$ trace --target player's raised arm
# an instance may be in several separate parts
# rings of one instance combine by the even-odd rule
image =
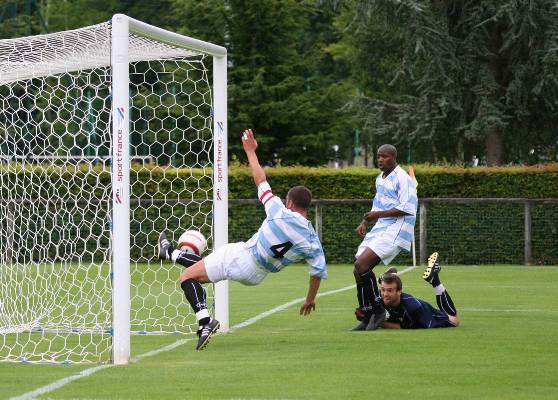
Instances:
[[[259,162],[256,152],[258,145],[253,133],[251,129],[246,129],[242,135],[242,141],[243,147],[246,153],[251,170],[254,181],[257,187],[261,183],[266,181],[266,176],[264,171]]]

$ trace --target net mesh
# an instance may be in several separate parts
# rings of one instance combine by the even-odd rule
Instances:
[[[111,260],[111,110],[110,27],[108,23],[72,31],[40,36],[0,41],[0,360],[46,362],[110,362],[112,349]],[[157,239],[160,230],[167,229],[174,240],[186,229],[199,229],[211,242],[212,224],[212,136],[210,71],[206,68],[206,56],[131,34],[129,41],[130,64],[131,244],[131,330],[136,333],[193,332],[196,320],[177,287],[178,267],[156,261]],[[213,298],[212,287],[207,287],[209,302]]]

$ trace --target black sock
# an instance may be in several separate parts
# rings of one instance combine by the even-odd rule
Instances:
[[[357,296],[359,299],[359,305],[362,301],[361,308],[365,313],[369,314],[373,312],[381,304],[381,300],[379,290],[377,285],[376,278],[372,270],[372,268],[364,273],[359,275],[360,279],[357,283]]]
[[[430,283],[434,288],[440,285],[441,283],[440,279],[439,278],[438,274],[434,274],[434,275]]]
[[[195,313],[207,308],[206,303],[206,293],[204,289],[199,282],[193,279],[187,279],[181,283],[181,287],[187,299]],[[211,318],[207,317],[201,319],[198,321],[200,326],[208,324]]]
[[[187,268],[193,265],[202,259],[202,257],[195,254],[190,253],[182,251],[181,250],[179,254],[177,257],[175,262]]]
[[[363,300],[362,289],[362,285],[357,284],[357,298],[359,306],[360,309],[362,310],[364,306]]]
[[[442,294],[436,296],[436,300],[439,308],[447,314],[452,316],[456,316],[457,315],[457,311],[451,298],[447,290],[443,290]]]

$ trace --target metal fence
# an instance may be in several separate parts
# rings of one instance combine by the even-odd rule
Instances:
[[[535,264],[558,265],[558,199],[491,198],[475,199],[443,198],[431,199],[425,198],[420,201],[419,221],[420,249],[420,258],[423,263],[426,259],[428,251],[437,247],[446,251],[450,261],[468,264],[496,263]]]
[[[421,198],[415,231],[418,260],[423,264],[431,251],[439,251],[443,262],[453,264],[525,264],[558,265],[558,199],[519,199]],[[71,240],[73,247],[68,249],[63,246],[65,238],[56,234],[58,226],[66,221],[62,217],[42,222],[43,229],[38,229],[37,222],[16,211],[17,202],[4,200],[0,202],[0,261],[7,264],[22,256],[38,261],[46,257],[66,259],[77,254],[96,254],[95,247],[108,247],[109,218],[105,218],[108,226],[92,226],[77,220],[91,221],[90,215],[108,211],[91,200],[64,205],[54,204],[50,206],[72,215],[74,225],[84,227],[72,231]],[[148,262],[156,253],[158,231],[165,230],[175,239],[190,226],[206,227],[211,214],[211,202],[196,203],[193,212],[191,201],[174,199],[134,199],[131,206],[133,219],[132,224],[131,256],[134,261]],[[329,263],[352,263],[357,248],[362,239],[354,232],[364,213],[371,209],[371,200],[345,199],[341,200],[315,200],[308,215],[321,239]],[[265,215],[263,208],[256,199],[231,199],[229,203],[229,242],[246,241],[258,230]],[[411,253],[403,252],[395,260],[396,264],[410,265],[413,261]],[[28,249],[32,254],[28,255],[13,249]],[[22,221],[33,221],[33,226],[22,226]],[[204,232],[208,237],[211,246],[211,232]],[[79,206],[79,213],[72,212]],[[41,214],[40,204],[36,210]],[[91,234],[97,239],[91,241]]]
[[[558,265],[558,199],[484,198],[421,198],[415,229],[416,246],[420,262],[424,264],[430,252],[439,251],[443,262],[454,264],[533,264]],[[363,214],[371,209],[371,200],[345,199],[341,200],[314,200],[309,217],[322,241],[329,263],[352,263],[361,238],[354,232],[356,227],[362,219]],[[230,200],[229,215],[229,241],[246,240],[258,229],[264,214],[256,200]],[[409,264],[413,262],[411,253],[403,252],[394,261],[398,264]]]

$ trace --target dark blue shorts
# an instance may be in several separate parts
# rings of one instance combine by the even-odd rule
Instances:
[[[438,328],[455,327],[455,325],[454,324],[450,322],[448,315],[444,312],[439,310],[432,310],[431,315],[429,328]]]

